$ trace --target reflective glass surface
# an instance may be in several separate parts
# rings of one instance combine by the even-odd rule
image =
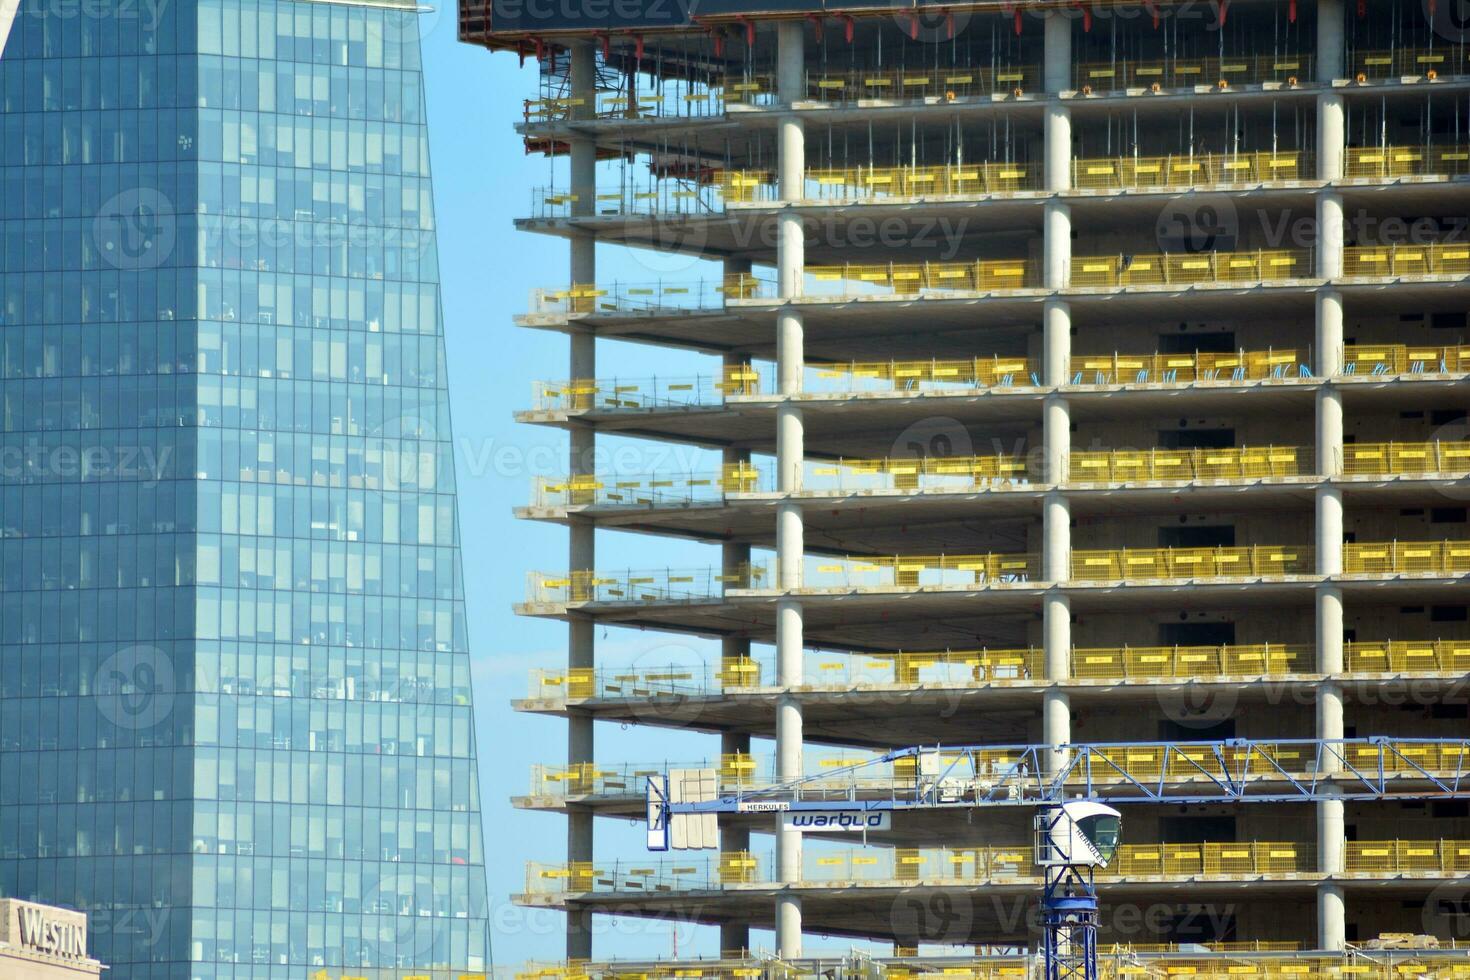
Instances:
[[[91,948],[114,980],[377,975],[376,968],[483,970],[487,958],[486,899],[443,339],[417,22],[411,13],[365,5],[239,0],[25,0],[0,64],[0,894],[81,908],[91,915]]]

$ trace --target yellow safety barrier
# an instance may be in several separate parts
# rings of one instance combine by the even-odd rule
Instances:
[[[1071,565],[1072,579],[1079,581],[1181,580],[1225,578],[1278,578],[1313,574],[1313,549],[1309,546],[1253,546],[1243,547],[1157,549],[1133,549],[1074,552]]]
[[[1460,146],[1381,146],[1377,147],[1348,147],[1344,170],[1347,177],[1380,179],[1413,176],[1458,176],[1470,174],[1470,147]]]
[[[810,73],[807,80],[807,96],[812,101],[845,102],[872,100],[909,101],[935,97],[948,99],[1024,91],[1034,88],[1039,77],[1037,65],[990,68],[960,67],[948,69],[873,70],[869,71]]]
[[[838,199],[948,197],[977,197],[983,195],[1037,189],[1042,185],[1040,164],[1025,162],[982,163],[961,165],[924,167],[822,169],[810,169],[805,174],[808,187],[805,196],[810,199]]]
[[[1126,355],[1117,353],[1073,356],[1070,360],[1071,383],[1075,385],[1095,385],[1176,383],[1281,379],[1300,375],[1307,362],[1305,353],[1294,349],[1269,349],[1261,351],[1243,351],[1224,353],[1193,353]]]
[[[1355,951],[1338,956],[1296,955],[1301,945],[1294,942],[1245,941],[1190,944],[1185,954],[1178,944],[1115,943],[1099,947],[1098,975],[1106,980],[1164,980],[1173,976],[1202,980],[1405,980],[1410,977],[1449,980],[1470,976],[1470,961],[1446,951],[1465,948],[1464,940],[1440,939],[1437,953],[1414,949]],[[819,974],[837,980],[1025,980],[1039,970],[1039,956],[1021,956],[996,952],[977,947],[974,955],[920,956],[916,947],[898,948],[894,959],[826,956],[790,961],[750,956],[744,950],[723,952],[719,959],[589,962],[579,960],[552,964],[525,963],[514,974],[514,980],[786,980]]]
[[[1311,672],[1313,668],[1311,651],[1307,647],[1276,644],[1253,645],[1138,647],[1103,649],[1075,649],[1071,655],[1072,675],[1080,679],[1179,679],[1224,676],[1276,676]]]
[[[535,572],[529,574],[528,600],[533,603],[632,602],[695,601],[718,599],[726,588],[760,588],[765,581],[765,569],[760,566],[747,566],[732,572],[715,569],[673,570],[665,569],[643,571],[601,572],[581,570],[559,576]]]
[[[916,294],[925,290],[975,292],[984,292],[1025,288],[1039,285],[1037,266],[1025,259],[1014,260],[908,264],[848,264],[829,266],[809,266],[805,272],[812,283],[842,283],[861,284],[865,291],[875,290],[903,294]]]
[[[1343,278],[1374,278],[1428,276],[1457,276],[1470,275],[1470,243],[1435,243],[1429,244],[1344,248]]]
[[[1437,374],[1470,372],[1470,346],[1422,347],[1389,344],[1385,345],[1349,345],[1344,350],[1343,374],[1355,375],[1390,376],[1402,374]]]
[[[1133,780],[1164,780],[1174,783],[1250,779],[1264,780],[1308,776],[1327,763],[1340,762],[1364,774],[1377,773],[1381,762],[1386,775],[1413,779],[1425,775],[1461,778],[1470,770],[1470,745],[1463,741],[1391,742],[1385,746],[1353,744],[1325,756],[1306,743],[1254,743],[1239,747],[1182,746],[1168,752],[1161,744],[1097,745],[1087,766],[1078,766],[1068,774],[1069,783],[1111,784]],[[899,789],[912,789],[919,774],[915,756],[879,763],[872,754],[854,750],[834,755],[806,755],[803,793],[816,800],[834,793],[870,793],[886,796]],[[532,767],[532,794],[540,798],[591,795],[622,799],[642,798],[647,777],[665,771],[665,764],[603,766],[588,764]],[[716,770],[721,789],[761,789],[775,786],[774,758],[730,753],[714,761],[683,766]],[[993,779],[1008,773],[1025,759],[1013,749],[941,750],[941,762],[954,765],[954,779]]]
[[[721,472],[681,476],[603,477],[591,476],[536,478],[533,487],[533,503],[539,507],[600,505],[641,507],[721,501],[730,493],[747,493],[756,489],[761,474],[749,463],[727,465]]]
[[[857,362],[814,365],[817,383],[824,388],[834,387],[833,382],[847,381],[849,389],[872,382],[889,383],[894,390],[911,390],[928,385],[948,385],[974,388],[1029,386],[1037,384],[1038,363],[1027,358],[994,356],[959,360]]]
[[[1423,443],[1350,443],[1343,446],[1343,473],[1350,475],[1413,475],[1459,473],[1470,472],[1470,442],[1436,442]]]
[[[713,182],[726,203],[752,203],[757,201],[774,199],[776,195],[776,175],[770,171],[735,171],[719,170],[713,176]]]
[[[1218,58],[1176,59],[1160,61],[1133,61],[1122,59],[1116,61],[1078,64],[1074,70],[1074,86],[1079,91],[1089,88],[1098,92],[1123,89],[1150,89],[1155,85],[1165,89],[1192,88],[1199,85],[1217,88],[1222,81],[1229,85],[1257,84],[1270,81],[1282,82],[1307,81],[1312,78],[1313,57],[1309,54],[1293,54]]]
[[[609,285],[575,284],[565,288],[538,289],[533,293],[532,312],[538,314],[560,313],[573,314],[646,313],[661,311],[681,311],[719,308],[726,300],[750,298],[761,294],[770,284],[749,273],[740,273],[713,280],[697,280],[684,282],[614,283]]]
[[[1180,188],[1303,180],[1311,177],[1311,155],[1301,151],[1253,152],[1231,154],[1198,154],[1151,157],[1123,157],[1073,160],[1073,185],[1078,188],[1103,190],[1122,189]]]
[[[964,884],[1037,879],[1040,874],[1029,846],[1000,844],[957,848],[892,848],[864,847],[809,850],[802,858],[801,883],[807,886],[917,881]],[[640,862],[577,863],[560,865],[528,864],[528,893],[702,890],[772,882],[773,861],[744,850]],[[1138,843],[1121,845],[1112,864],[1097,874],[1102,879],[1227,880],[1249,877],[1318,876],[1316,845],[1290,841],[1243,841],[1180,844]],[[1365,878],[1405,875],[1438,878],[1455,877],[1470,871],[1470,841],[1427,840],[1348,841],[1343,876]]]
[[[1344,571],[1349,574],[1428,574],[1458,576],[1470,571],[1470,542],[1443,541],[1395,542],[1360,543],[1352,542],[1345,545],[1343,559]]]
[[[1354,77],[1361,75],[1367,79],[1378,80],[1387,78],[1422,77],[1432,71],[1441,76],[1462,75],[1467,69],[1465,48],[1449,46],[1438,50],[1406,48],[1390,51],[1359,52],[1353,61]]]
[[[1432,774],[1453,773],[1464,774],[1470,764],[1470,757],[1464,742],[1392,743],[1393,752],[1380,753],[1375,746],[1350,746],[1344,754],[1345,761],[1363,771],[1375,772],[1381,760],[1386,773],[1413,776],[1425,772]]]
[[[865,476],[884,478],[883,482],[898,490],[919,489],[926,478],[937,478],[947,484],[957,481],[972,488],[984,487],[999,481],[1024,480],[1029,474],[1029,459],[1021,456],[990,456],[986,457],[929,457],[909,459],[881,459],[865,460],[839,459],[831,465],[817,465],[812,468],[812,476],[835,478],[840,484],[845,476],[856,482]]]
[[[1073,262],[1070,285],[1074,287],[1216,284],[1243,282],[1287,281],[1312,277],[1313,273],[1311,252],[1304,250],[1258,250],[1242,252],[1217,252],[1123,255],[1075,258]]]
[[[1039,648],[858,654],[808,663],[804,689],[825,690],[888,686],[974,687],[1042,679],[1045,656]],[[1254,644],[1250,645],[1075,648],[1070,655],[1071,677],[1080,680],[1197,680],[1224,677],[1287,676],[1315,673],[1313,649],[1298,644]],[[698,696],[757,688],[774,683],[771,664],[747,657],[729,657],[714,666],[674,664],[648,668],[586,668],[530,671],[530,698],[560,702],[590,699],[645,700],[662,696]],[[1470,640],[1347,642],[1344,665],[1348,673],[1462,673],[1470,671]],[[578,781],[595,783],[598,770],[590,769]]]
[[[1293,447],[1243,447],[1235,448],[1171,450],[1157,449],[1139,451],[1123,450],[1070,454],[1069,477],[1073,484],[1101,484],[1135,482],[1182,482],[1194,480],[1233,480],[1299,476],[1312,471],[1312,450]]]
[[[534,405],[538,411],[578,411],[661,408],[719,404],[725,397],[754,394],[759,391],[761,373],[752,365],[726,365],[721,376],[705,375],[640,379],[579,379],[557,382],[535,382],[533,386]]]
[[[1348,874],[1371,875],[1420,875],[1437,877],[1470,873],[1470,841],[1376,841],[1372,842],[1350,841],[1346,844],[1345,869]]]
[[[1345,646],[1345,664],[1348,672],[1388,673],[1423,672],[1470,672],[1470,641],[1446,640],[1426,641],[1349,642]]]
[[[1034,554],[987,554],[983,555],[924,556],[912,555],[830,559],[811,559],[803,574],[801,591],[815,592],[872,589],[914,589],[926,587],[967,587],[1031,581],[1038,577],[1040,570],[1039,556]]]

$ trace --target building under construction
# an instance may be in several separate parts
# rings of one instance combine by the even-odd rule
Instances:
[[[1208,783],[1211,764],[1179,743],[1228,743],[1226,754],[1286,781],[1317,776],[1322,744],[1342,744],[1337,764],[1387,781],[1470,788],[1466,574],[1470,572],[1470,336],[1470,26],[1455,0],[1223,0],[1185,3],[742,0],[566,6],[460,1],[460,38],[540,64],[518,134],[549,166],[523,230],[567,239],[570,265],[537,288],[519,326],[567,335],[569,363],[543,365],[525,421],[570,432],[567,474],[539,481],[522,516],[568,526],[566,566],[532,571],[523,613],[568,622],[566,668],[536,674],[522,710],[567,718],[569,757],[537,760],[521,806],[567,815],[565,859],[531,865],[522,902],[567,912],[567,963],[543,968],[553,976],[1024,977],[1037,943],[1029,811],[1012,808],[918,812],[864,835],[801,835],[767,813],[720,814],[717,853],[618,854],[594,845],[599,819],[643,817],[645,781],[666,763],[608,757],[593,745],[595,721],[708,732],[705,768],[727,793],[823,777],[834,797],[884,793],[924,777],[914,758],[864,765],[890,747],[964,744],[966,778],[979,783],[1015,764],[1019,746],[1098,746],[1120,781]],[[1131,806],[1119,857],[1100,880],[1105,974],[1470,976],[1470,809],[1458,798],[1220,802]],[[592,939],[597,914],[691,919],[720,927],[719,961],[600,964]],[[640,669],[598,656],[604,624],[719,638],[721,654],[700,668]],[[603,434],[669,441],[723,453],[707,472],[598,473],[592,449]],[[596,243],[681,252],[714,262],[680,280],[616,282],[596,269]],[[609,380],[598,373],[597,349],[616,342],[704,354],[706,368],[681,377]],[[646,571],[603,568],[595,546],[599,527],[648,534]],[[661,536],[718,544],[707,568],[661,568]]]

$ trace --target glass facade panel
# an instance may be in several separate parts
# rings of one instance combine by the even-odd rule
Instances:
[[[370,974],[380,967],[480,971],[487,961],[486,899],[444,350],[418,34],[412,14],[373,6],[265,0],[101,1],[74,5],[26,0],[0,61],[0,894],[81,908],[92,916],[92,950],[118,980]]]

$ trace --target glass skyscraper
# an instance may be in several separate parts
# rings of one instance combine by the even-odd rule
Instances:
[[[371,4],[258,0],[25,0],[0,60],[0,895],[76,907],[91,914],[91,949],[117,979],[455,976],[488,966],[486,893],[419,34],[414,13]]]

